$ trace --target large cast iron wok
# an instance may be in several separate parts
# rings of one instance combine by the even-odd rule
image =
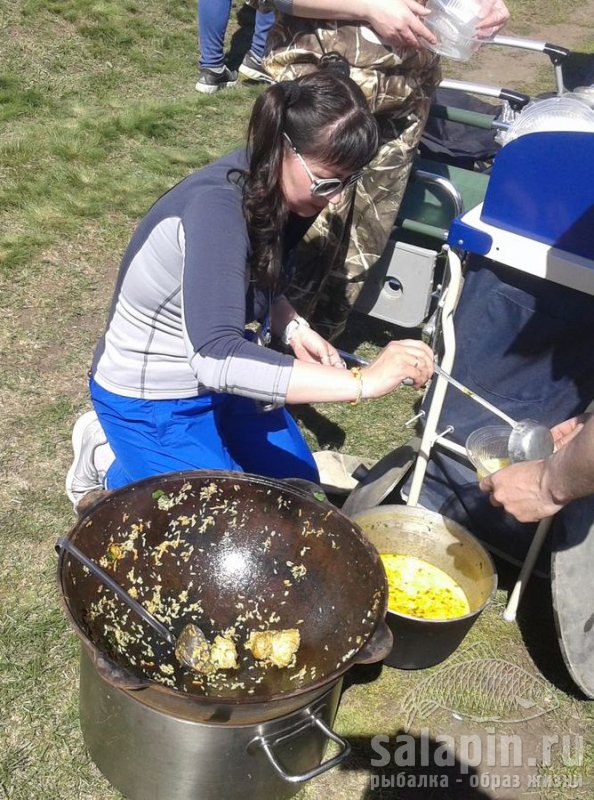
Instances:
[[[169,644],[163,640],[77,561],[62,550],[58,566],[58,581],[68,617],[104,678],[124,688],[158,690],[138,693],[142,702],[163,704],[179,714],[192,703],[192,714],[208,720],[246,722],[278,716],[308,703],[357,662],[380,661],[391,649],[391,636],[384,623],[388,587],[379,556],[357,526],[324,499],[295,486],[250,475],[219,471],[179,472],[147,479],[115,492],[91,508],[69,533],[69,540],[111,572],[117,581],[177,635],[188,622],[198,623],[208,638],[230,630],[237,645],[240,668],[204,676],[182,668]],[[280,668],[256,661],[244,645],[251,631],[297,628],[302,636],[294,667]]]

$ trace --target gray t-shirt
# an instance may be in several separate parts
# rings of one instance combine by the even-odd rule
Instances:
[[[236,171],[246,169],[246,155],[244,150],[229,154],[179,182],[153,205],[134,233],[121,263],[107,329],[95,352],[91,371],[97,383],[107,390],[126,397],[158,399],[188,398],[210,391],[238,394],[273,403],[284,402],[294,358],[260,346],[245,338],[245,325],[265,317],[274,298],[269,293],[258,290],[250,283],[249,264],[250,247]],[[284,234],[285,264],[291,252],[313,220],[290,216]]]

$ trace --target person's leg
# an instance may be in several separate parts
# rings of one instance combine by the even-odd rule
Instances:
[[[239,69],[239,73],[245,78],[255,81],[265,83],[272,83],[273,79],[268,73],[262,64],[262,58],[264,54],[266,46],[267,36],[275,21],[275,17],[274,12],[263,13],[257,12],[255,16],[255,26],[250,48],[244,57]]]
[[[261,410],[261,406],[252,400],[237,396],[227,396],[225,403],[217,409],[220,433],[231,456],[240,465],[243,471],[279,479],[294,477],[318,483],[319,474],[311,452],[296,423],[285,408],[279,408],[268,411]]]
[[[72,435],[73,461],[68,471],[65,483],[66,493],[76,511],[80,513],[81,507],[81,501],[89,495],[103,490],[105,475],[114,458],[113,453],[108,443],[107,438],[94,411],[88,411],[79,417],[74,426]]]
[[[232,0],[202,0],[198,4],[198,29],[200,49],[200,68],[221,68],[224,64],[224,38],[230,15]]]
[[[268,34],[275,21],[275,13],[272,11],[267,13],[257,12],[255,16],[255,26],[250,51],[260,60],[263,56],[265,51]]]
[[[146,400],[122,397],[106,391],[91,379],[90,388],[95,413],[89,411],[77,425],[84,433],[78,455],[75,448],[75,460],[67,479],[67,493],[76,509],[86,494],[101,488],[113,490],[150,476],[174,471],[198,469],[216,469],[251,472],[275,478],[297,477],[318,483],[319,476],[313,457],[296,423],[284,409],[261,412],[259,404],[246,398],[227,395],[209,395],[181,400]],[[104,450],[109,454],[98,461],[97,455]],[[74,479],[83,476],[82,482]]]
[[[115,460],[108,470],[105,479],[106,488],[115,489],[146,477],[173,471],[195,469],[218,469],[235,470],[239,468],[224,446],[218,427],[216,410],[220,400],[218,396],[211,395],[181,400],[144,400],[120,397],[104,390],[91,380],[91,397],[100,422],[115,456]]]
[[[198,80],[195,88],[202,93],[211,94],[223,89],[236,85],[238,77],[237,72],[228,68],[224,62],[224,38],[231,11],[231,0],[201,0],[198,4],[198,27],[200,54],[199,64],[200,68]]]
[[[553,524],[551,564],[552,582],[552,593],[555,615],[555,621],[563,658],[572,678],[587,697],[594,699],[594,629],[592,625],[591,584],[591,567],[594,562],[594,495],[570,502],[555,517]],[[587,406],[586,412],[594,413],[594,401]]]

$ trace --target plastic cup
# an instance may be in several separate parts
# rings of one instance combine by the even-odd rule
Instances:
[[[434,33],[438,40],[437,45],[428,45],[429,49],[441,55],[466,62],[471,56],[476,48],[475,29],[480,18],[481,6],[477,0],[428,0],[426,7],[432,12],[424,20],[424,24]]]
[[[468,457],[476,469],[479,481],[510,464],[508,445],[511,430],[510,426],[486,426],[473,431],[468,437],[465,444]]]

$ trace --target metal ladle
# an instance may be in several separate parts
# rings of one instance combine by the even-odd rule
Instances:
[[[177,639],[174,634],[151,614],[136,600],[100,566],[90,558],[68,539],[60,538],[56,544],[56,551],[66,551],[89,570],[93,575],[112,591],[131,609],[156,631],[159,636],[174,647],[176,657],[181,664],[191,670],[202,672],[209,661],[210,646],[202,630],[193,623],[186,624]]]
[[[502,419],[511,426],[512,430],[508,442],[508,454],[511,463],[530,460],[537,460],[545,458],[552,454],[554,450],[554,441],[550,430],[546,426],[531,419],[523,419],[517,422],[499,409],[458,381],[436,364],[434,364],[434,371],[445,379],[453,386],[476,402]]]
[[[456,380],[438,365],[434,363],[434,371],[463,393],[505,421],[512,429],[508,442],[508,455],[511,463],[522,461],[544,459],[554,452],[554,442],[550,430],[542,424],[530,419],[516,421],[492,404]],[[367,366],[369,362],[355,355],[343,350],[337,350],[343,360],[353,362],[361,366]],[[412,379],[405,379],[402,383],[409,386],[413,383]]]

